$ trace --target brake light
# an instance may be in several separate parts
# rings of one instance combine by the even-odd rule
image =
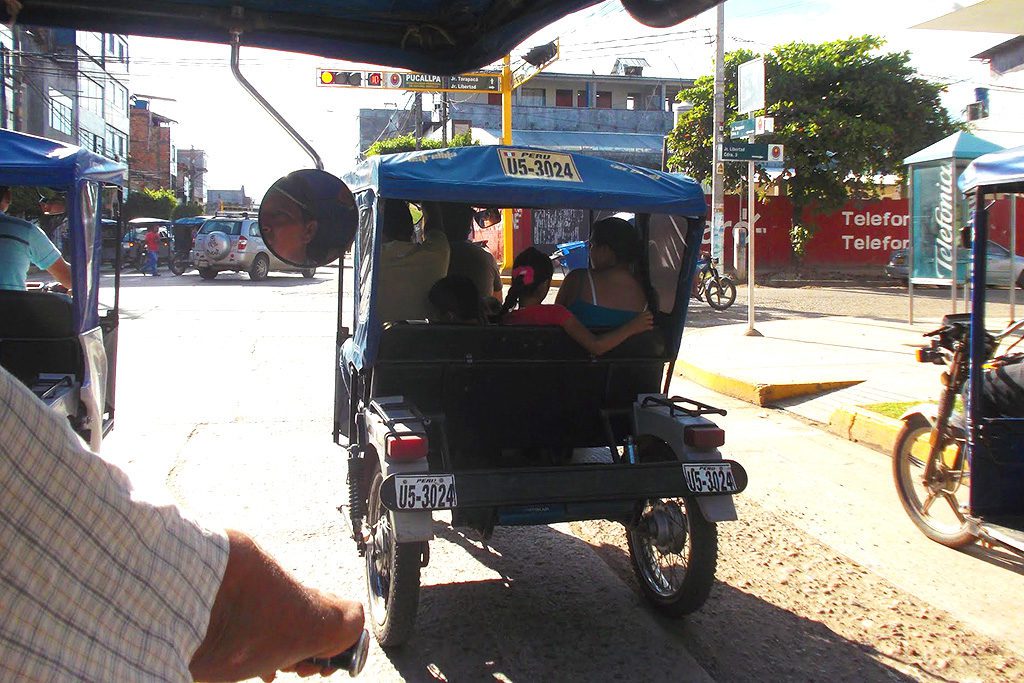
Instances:
[[[699,450],[705,450],[724,446],[725,438],[724,430],[714,425],[689,425],[684,428],[684,443],[689,446]]]
[[[385,444],[385,454],[388,459],[398,461],[419,459],[426,456],[428,452],[428,442],[426,437],[422,435],[406,434],[401,435],[391,434],[386,437]]]
[[[244,251],[247,245],[247,238],[243,236],[239,238],[237,244],[237,251]]]

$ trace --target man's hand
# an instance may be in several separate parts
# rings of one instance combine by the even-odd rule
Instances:
[[[300,676],[327,675],[334,672],[306,662],[310,658],[328,658],[344,651],[356,642],[363,628],[363,609],[360,603],[343,599],[302,586],[244,534],[229,530],[230,553],[223,581],[215,599],[206,635],[190,662],[190,671],[195,679],[213,681],[238,680],[258,676],[267,681],[273,680],[278,671],[296,671]]]

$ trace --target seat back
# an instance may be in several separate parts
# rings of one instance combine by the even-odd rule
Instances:
[[[607,444],[602,411],[628,410],[638,393],[659,392],[665,369],[664,344],[658,331],[636,336],[603,357],[593,359],[559,327],[429,325],[397,323],[384,330],[371,382],[371,396],[403,395],[427,416],[442,417],[451,452],[498,451],[503,449],[564,448]]]
[[[72,302],[66,295],[43,292],[0,290],[0,365],[27,384],[31,384],[40,373],[67,373],[82,378],[83,361],[80,343],[74,328]]]

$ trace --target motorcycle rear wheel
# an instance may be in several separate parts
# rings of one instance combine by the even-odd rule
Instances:
[[[405,643],[413,632],[418,609],[421,560],[424,550],[421,542],[398,543],[393,530],[394,516],[381,504],[380,493],[383,478],[378,465],[374,470],[368,498],[367,521],[371,535],[365,553],[365,572],[369,609],[368,620],[381,648],[396,647]]]
[[[964,512],[969,497],[970,475],[969,471],[953,470],[944,463],[941,454],[947,448],[958,447],[948,434],[935,466],[935,474],[931,483],[924,481],[924,473],[929,451],[928,442],[932,427],[925,420],[913,419],[904,424],[896,440],[893,456],[893,475],[900,501],[911,520],[929,539],[951,548],[962,548],[974,542],[976,538],[970,531]]]
[[[713,586],[717,560],[717,530],[715,524],[704,519],[695,498],[648,500],[639,522],[631,528],[627,527],[627,539],[634,572],[646,599],[660,612],[671,617],[680,617],[698,610],[707,599]],[[654,529],[664,529],[655,535]]]
[[[190,266],[188,258],[184,257],[172,256],[169,264],[169,268],[172,273],[178,276],[182,275],[187,271]]]

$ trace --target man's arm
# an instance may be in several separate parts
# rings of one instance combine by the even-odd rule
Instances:
[[[67,289],[71,290],[73,285],[70,264],[60,256],[54,263],[47,268],[47,271],[57,279]]]
[[[296,671],[301,675],[330,672],[304,662],[311,657],[326,658],[340,653],[355,643],[363,628],[363,612],[361,603],[345,600],[302,586],[282,568],[249,537],[237,531],[227,531],[230,547],[226,570],[214,602],[206,635],[190,662],[190,671],[196,680],[239,680],[255,676],[271,680],[278,670]]]

